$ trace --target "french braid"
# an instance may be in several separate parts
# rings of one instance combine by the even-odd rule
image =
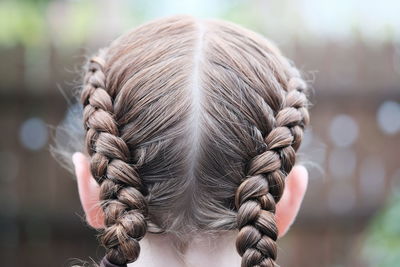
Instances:
[[[270,112],[263,112],[269,116],[265,121],[272,123],[269,133],[264,129],[255,129],[258,134],[261,143],[265,143],[264,151],[253,158],[248,164],[246,177],[237,189],[235,197],[235,204],[238,211],[237,220],[239,231],[236,241],[237,252],[242,256],[242,267],[259,266],[271,267],[276,266],[277,250],[276,242],[278,234],[275,218],[276,203],[280,200],[284,189],[285,178],[292,168],[295,162],[295,153],[298,149],[302,138],[304,126],[309,123],[309,116],[307,108],[308,102],[305,92],[306,85],[299,77],[294,77],[289,80],[281,105],[281,109],[277,111],[275,116]],[[260,132],[266,132],[265,137]]]
[[[309,123],[307,89],[296,69],[290,65],[270,43],[251,32],[222,21],[203,21],[201,27],[195,18],[178,16],[154,21],[142,26],[123,36],[88,62],[81,98],[84,109],[85,145],[91,161],[91,173],[100,186],[100,197],[105,217],[100,239],[107,252],[100,266],[125,266],[138,258],[140,250],[139,242],[147,232],[161,232],[174,235],[171,240],[176,240],[176,247],[183,251],[192,239],[191,233],[216,232],[239,229],[236,245],[244,267],[261,266],[276,266],[278,232],[275,220],[275,208],[282,195],[286,176],[292,170],[305,126]]]
[[[130,151],[127,144],[121,137],[113,111],[113,100],[115,96],[108,91],[105,71],[106,61],[100,54],[90,60],[84,80],[84,87],[81,94],[81,101],[84,107],[83,116],[84,125],[86,129],[86,146],[91,159],[91,171],[95,179],[100,185],[100,197],[105,216],[105,227],[100,236],[102,244],[107,249],[106,260],[114,264],[121,265],[135,261],[138,257],[140,250],[139,242],[145,234],[147,229],[146,217],[147,213],[147,204],[142,191],[142,184],[135,167],[131,160]]]

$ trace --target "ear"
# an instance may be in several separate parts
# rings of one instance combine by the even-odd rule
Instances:
[[[278,203],[276,209],[276,220],[278,229],[279,237],[285,235],[294,221],[298,213],[307,188],[308,180],[308,174],[307,169],[301,165],[297,165],[292,168],[292,170],[287,177],[284,192],[281,199]]]
[[[100,188],[99,186],[91,174],[90,169],[90,163],[88,158],[83,154],[79,152],[73,153],[72,159],[75,169],[75,173],[77,178],[77,182],[80,199],[83,208],[86,215],[86,219],[90,226],[94,228],[104,228],[104,214],[100,204],[99,196]]]

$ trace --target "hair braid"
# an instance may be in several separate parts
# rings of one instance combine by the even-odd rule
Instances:
[[[249,162],[246,177],[237,189],[235,197],[235,205],[238,210],[237,221],[239,232],[236,242],[237,251],[242,257],[242,267],[259,266],[265,266],[269,267],[276,266],[277,250],[276,242],[278,234],[275,218],[275,208],[283,193],[285,178],[292,168],[295,162],[295,153],[299,147],[305,126],[310,121],[307,108],[308,102],[305,92],[306,86],[303,80],[295,76],[289,80],[280,108],[275,115],[270,112],[263,112],[269,117],[265,120],[272,123],[268,132],[263,129],[255,129],[257,135],[265,145],[264,151],[256,156]],[[260,132],[266,132],[265,137]]]
[[[131,162],[131,155],[127,144],[121,137],[115,117],[113,106],[113,99],[116,95],[112,95],[107,90],[105,70],[105,60],[100,55],[90,60],[87,72],[84,78],[84,87],[81,94],[81,100],[84,107],[83,118],[86,131],[86,141],[87,150],[91,158],[91,171],[95,179],[100,185],[100,197],[105,216],[105,228],[100,236],[101,241],[107,252],[106,259],[113,264],[126,264],[136,260],[140,251],[139,241],[145,235],[147,228],[146,218],[147,214],[147,204],[142,192],[142,185],[135,167]]]
[[[99,266],[123,266],[136,260],[140,252],[139,241],[147,233],[164,233],[160,238],[170,244],[179,257],[186,256],[195,239],[220,242],[219,235],[233,229],[239,229],[236,245],[244,267],[257,266],[276,266],[278,229],[275,220],[275,208],[284,190],[285,178],[295,163],[295,156],[302,139],[304,128],[308,121],[308,98],[306,85],[293,65],[284,57],[276,46],[261,35],[234,24],[218,20],[198,19],[188,16],[175,16],[149,22],[117,38],[88,63],[81,95],[86,150],[90,156],[92,174],[100,186],[100,198],[105,217],[100,239],[107,252]],[[71,109],[58,134],[57,155],[69,164],[71,153],[82,149],[79,113]],[[222,262],[222,259],[207,257],[208,262]],[[166,265],[163,258],[159,266]]]

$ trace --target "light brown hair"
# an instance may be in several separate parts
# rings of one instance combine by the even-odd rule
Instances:
[[[283,192],[286,177],[295,163],[297,151],[301,142],[304,128],[309,123],[307,88],[298,71],[279,51],[274,45],[260,35],[228,22],[213,20],[201,20],[185,16],[176,16],[150,22],[135,29],[119,38],[92,58],[87,65],[81,96],[86,148],[91,160],[91,172],[101,187],[101,199],[105,217],[105,229],[101,231],[101,242],[106,249],[108,260],[116,264],[130,263],[138,258],[140,250],[139,241],[149,232],[174,234],[185,245],[193,233],[239,230],[236,242],[237,251],[242,257],[242,266],[276,266],[278,232],[275,220],[275,207]]]

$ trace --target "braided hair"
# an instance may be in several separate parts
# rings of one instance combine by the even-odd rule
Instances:
[[[237,189],[235,197],[235,205],[238,211],[237,222],[239,233],[236,242],[237,251],[242,257],[242,266],[266,266],[270,267],[276,266],[277,250],[276,241],[278,237],[278,231],[275,219],[276,204],[280,199],[284,191],[285,178],[292,168],[295,162],[295,153],[299,147],[305,125],[310,121],[307,109],[307,99],[304,94],[305,84],[299,78],[292,78],[288,84],[288,91],[281,100],[281,108],[275,115],[270,117],[270,129],[265,136],[256,129],[260,144],[265,142],[262,153],[258,154],[249,162],[246,177]]]
[[[242,259],[242,267],[263,266],[276,267],[278,230],[275,219],[275,210],[284,190],[285,178],[294,166],[304,129],[309,122],[308,107],[308,89],[296,68],[266,39],[239,26],[220,21],[210,20],[199,21],[191,17],[176,16],[148,23],[122,36],[89,60],[85,73],[81,95],[86,149],[91,161],[91,172],[100,186],[100,198],[105,217],[104,226],[100,234],[101,243],[107,249],[102,265],[123,266],[136,260],[140,252],[139,242],[147,232],[169,233],[182,243],[176,246],[183,249],[188,246],[194,233],[215,232],[237,229],[236,248]]]
[[[131,153],[125,141],[120,136],[120,132],[114,114],[113,97],[108,90],[104,70],[106,63],[103,57],[97,56],[90,60],[87,73],[84,79],[84,86],[81,96],[81,100],[84,107],[83,119],[86,130],[86,140],[87,150],[91,158],[91,171],[93,176],[100,185],[100,198],[105,215],[105,228],[101,235],[101,242],[107,250],[107,260],[117,264],[122,264],[135,261],[138,257],[140,250],[139,242],[146,233],[147,225],[145,218],[147,214],[147,204],[143,194],[143,186],[135,167],[131,162]]]

